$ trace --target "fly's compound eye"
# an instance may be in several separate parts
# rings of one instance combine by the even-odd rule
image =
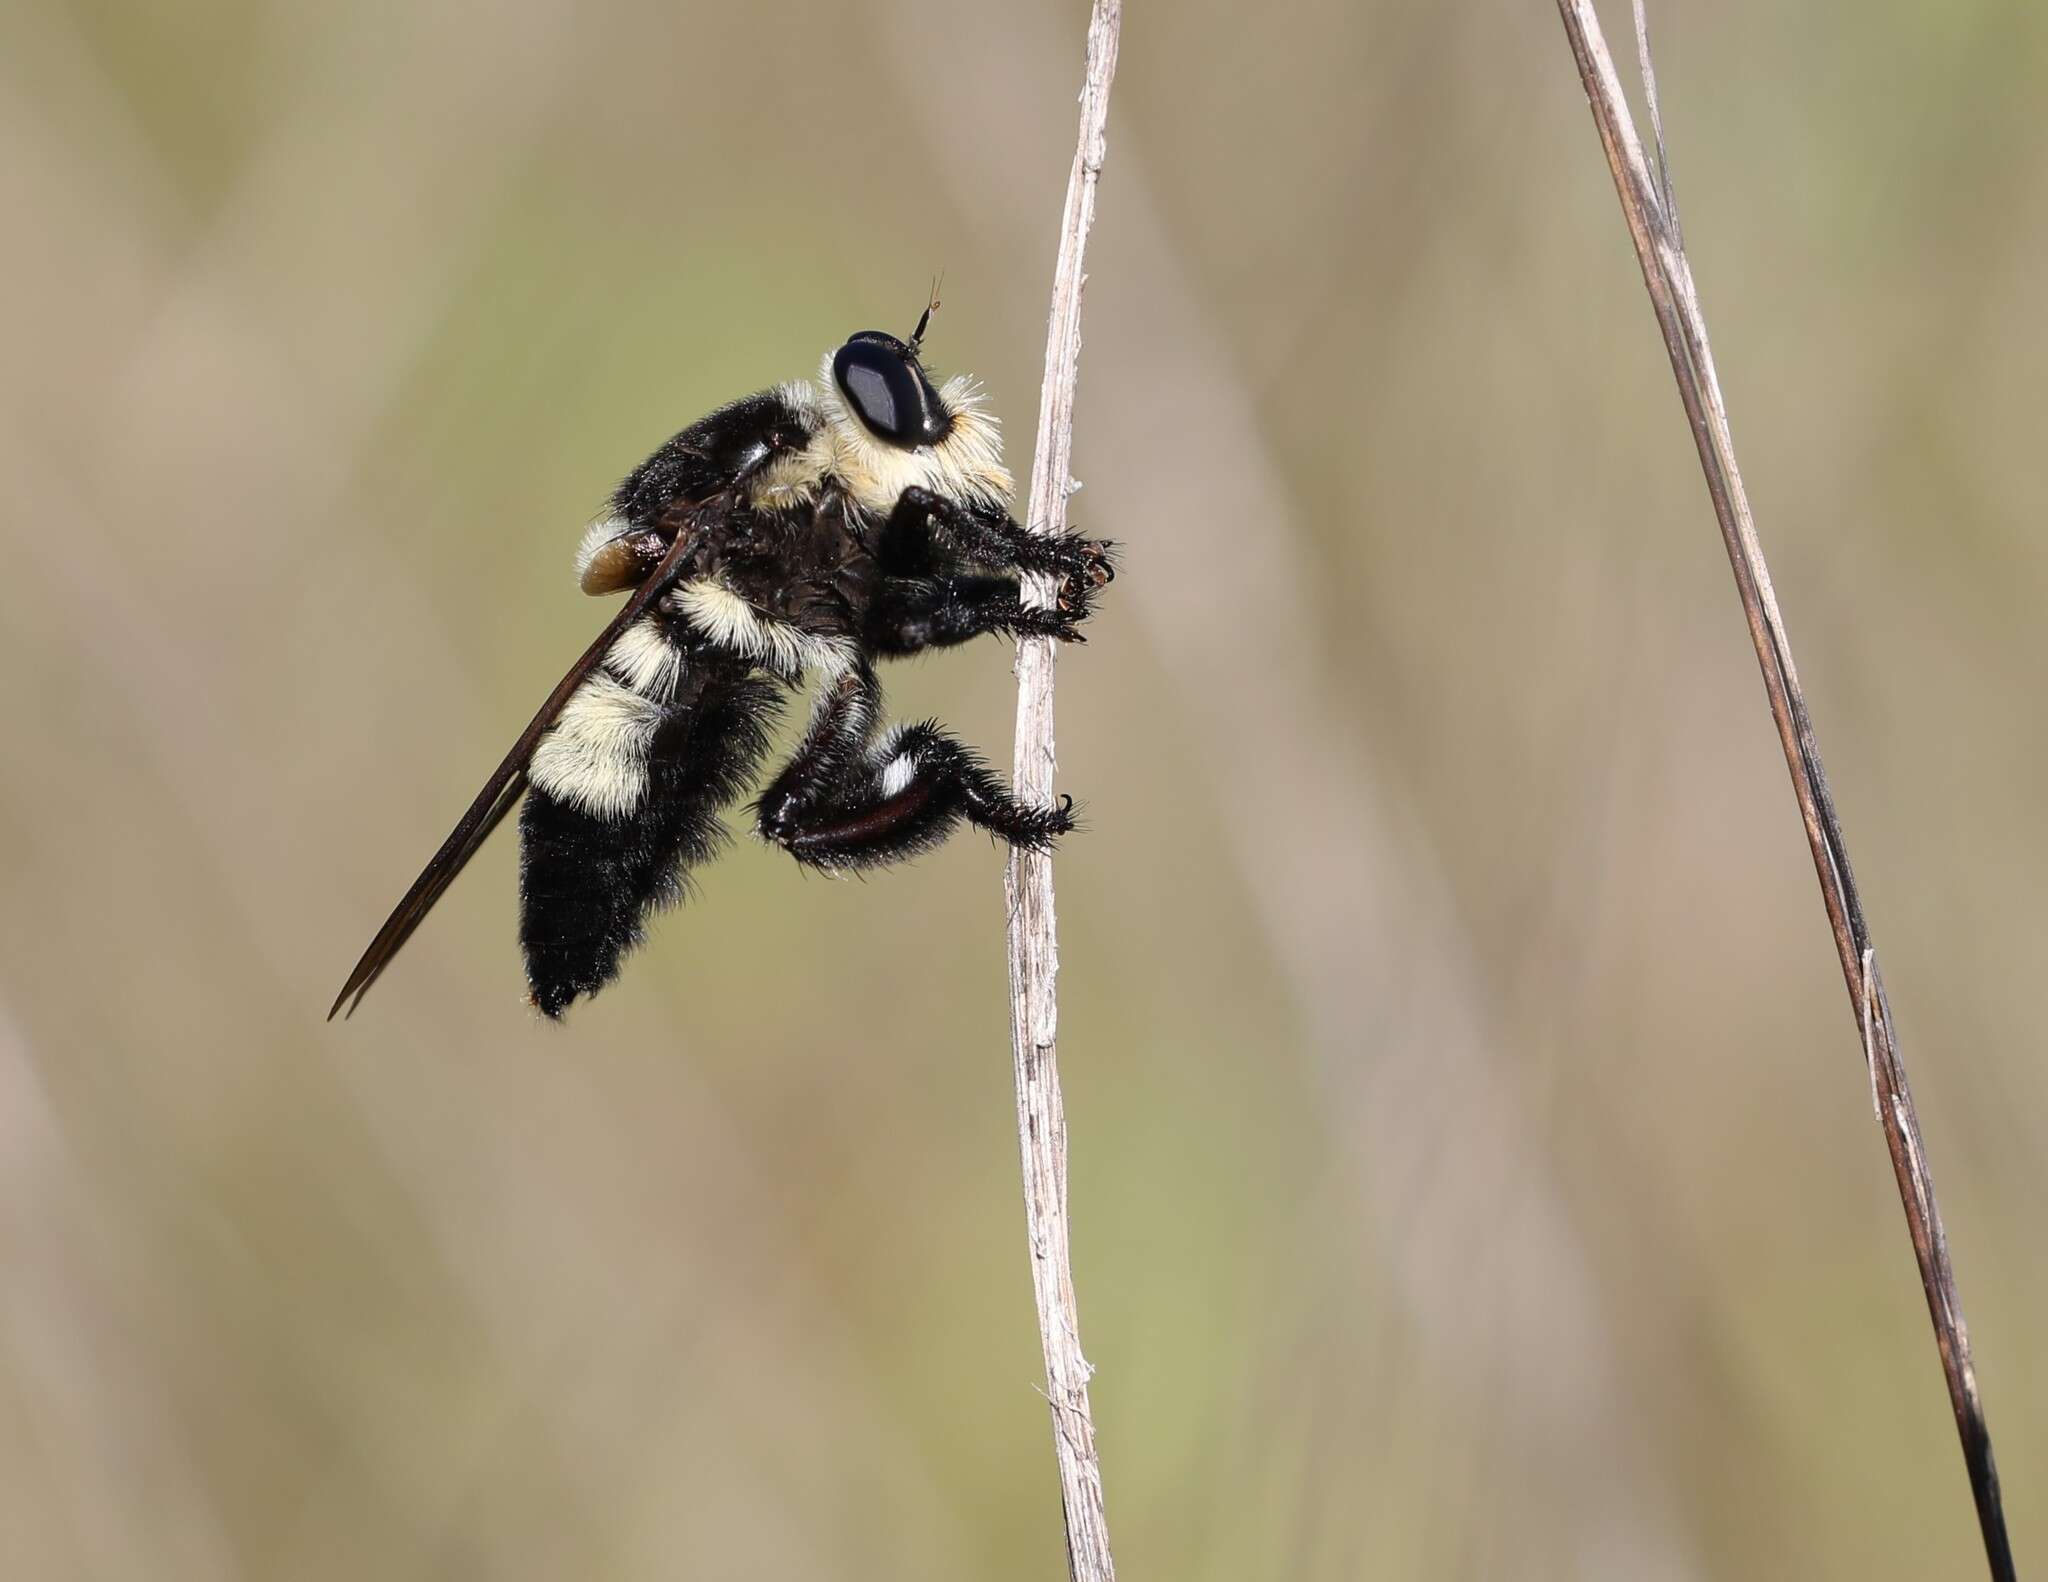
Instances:
[[[880,439],[904,448],[938,443],[951,424],[938,395],[907,345],[882,332],[863,332],[850,338],[833,358],[833,378],[861,424]]]

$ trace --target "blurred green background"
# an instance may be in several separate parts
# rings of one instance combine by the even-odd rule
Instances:
[[[1063,1558],[1017,1194],[997,855],[975,838],[865,885],[824,882],[744,839],[608,993],[550,1029],[524,1009],[513,937],[513,845],[494,841],[351,1024],[320,1019],[363,942],[604,610],[574,590],[577,532],[624,468],[717,401],[795,375],[853,328],[905,329],[944,268],[931,363],[985,378],[1026,471],[1055,223],[1071,151],[1085,4],[351,5],[13,0],[0,53],[5,563],[0,618],[0,1545],[16,1578],[1053,1578]],[[1062,775],[1091,817],[1058,864],[1078,1272],[1118,1557],[1129,1578],[1959,1578],[1982,1573],[1965,1480],[1853,1028],[1723,553],[1554,8],[1307,3],[1275,14],[1209,0],[1130,7],[1085,322],[1076,521],[1127,543],[1126,576],[1060,679]],[[2048,1547],[2048,1157],[2040,1004],[2048,890],[2043,256],[2048,253],[2048,11],[2026,0],[1656,6],[1674,168],[1736,431],[1904,1029],[2023,1560]],[[939,712],[1007,764],[1013,686],[995,643],[891,673],[899,712]]]

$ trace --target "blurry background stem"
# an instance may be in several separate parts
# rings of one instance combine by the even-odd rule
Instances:
[[[1066,1133],[1056,1054],[1057,939],[1050,853],[1013,850],[1006,873],[1013,1049],[1028,1242],[1066,1526],[1069,1571],[1075,1582],[1106,1582],[1114,1576],[1087,1385],[1090,1368],[1081,1349],[1066,1216]],[[1085,251],[1104,154],[1107,104],[1117,61],[1121,0],[1097,0],[1090,19],[1077,146],[1062,215],[1027,521],[1036,533],[1059,534],[1066,523]],[[1049,804],[1054,773],[1053,642],[1039,636],[1021,640],[1016,665],[1018,692],[1014,774],[1017,793],[1028,804]],[[1054,596],[1052,580],[1040,577],[1026,587],[1025,602],[1049,607]]]
[[[1658,152],[1658,169],[1653,179],[1590,0],[1558,0],[1668,353],[1737,583],[1809,841],[1853,1010],[1858,1018],[1876,1113],[1891,1155],[1960,1434],[1991,1574],[2001,1582],[2016,1577],[1990,1438],[1976,1384],[1965,1324],[1918,1122],[1871,938],[1782,619],[1749,507],[1673,198],[1642,3],[1633,7],[1644,90]]]

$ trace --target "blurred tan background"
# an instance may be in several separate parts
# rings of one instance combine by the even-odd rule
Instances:
[[[1070,157],[1085,5],[360,5],[14,0],[0,51],[0,201],[8,218],[0,454],[0,1545],[16,1578],[1053,1578],[1062,1552],[1016,1188],[996,854],[975,838],[869,884],[830,884],[742,840],[609,993],[548,1029],[521,1003],[509,837],[492,843],[351,1024],[320,1019],[361,945],[604,610],[574,591],[577,531],[623,469],[717,401],[811,369],[851,329],[907,326],[943,267],[932,364],[985,378],[1027,468],[1056,212]],[[1076,520],[1129,546],[1112,603],[1060,672],[1063,776],[1092,819],[1059,863],[1079,1276],[1118,1556],[1129,1578],[1957,1578],[1981,1574],[1966,1485],[1857,1046],[1738,604],[1553,7],[1303,4],[1280,18],[1206,0],[1130,7],[1085,329]],[[2026,0],[1794,5],[1656,6],[1674,168],[1737,433],[1905,1031],[2023,1561],[2048,1553],[2048,1070],[2039,1016],[2048,890],[2043,256],[2048,253],[2048,12]],[[1007,764],[1013,691],[995,643],[893,672],[898,710],[940,712]]]

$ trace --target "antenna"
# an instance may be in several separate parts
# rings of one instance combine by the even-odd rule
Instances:
[[[931,319],[942,304],[939,295],[943,280],[943,269],[934,279],[926,308],[921,315],[907,346],[912,357],[916,357]]]

